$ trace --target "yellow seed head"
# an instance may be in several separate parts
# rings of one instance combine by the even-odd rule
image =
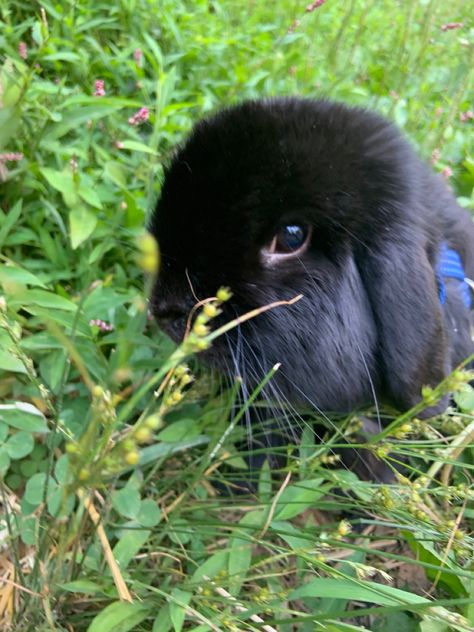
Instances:
[[[155,430],[161,427],[163,423],[161,418],[159,415],[155,414],[147,417],[144,421],[144,425],[151,430]]]
[[[134,450],[134,451],[127,452],[125,455],[125,460],[128,465],[134,465],[138,463],[140,457],[138,451]]]
[[[99,398],[103,397],[104,393],[104,389],[99,385],[95,385],[92,389],[92,395],[97,398]]]
[[[209,328],[205,325],[201,323],[198,322],[197,321],[193,327],[193,330],[196,335],[200,337],[202,337],[206,336],[209,332]]]
[[[137,257],[137,263],[147,274],[158,274],[160,263],[160,255],[158,245],[156,241],[150,233],[144,233],[137,241],[138,252]]]
[[[197,351],[201,351],[206,350],[209,346],[209,345],[208,341],[203,338],[202,338],[195,341],[195,348]]]
[[[218,310],[216,306],[212,303],[208,303],[204,305],[203,310],[204,315],[208,318],[213,318],[218,314]]]
[[[78,477],[80,481],[84,481],[88,479],[90,475],[90,474],[89,470],[86,468],[82,468],[79,472]]]
[[[134,434],[136,439],[138,443],[144,443],[150,440],[151,436],[151,432],[149,428],[144,425],[139,428],[138,428]]]
[[[218,291],[216,296],[219,302],[225,302],[227,301],[231,298],[232,294],[229,288],[225,287],[221,287]]]
[[[346,521],[343,520],[339,523],[338,528],[338,534],[343,537],[347,535],[351,532],[351,524]]]

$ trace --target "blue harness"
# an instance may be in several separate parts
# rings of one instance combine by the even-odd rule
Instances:
[[[438,284],[440,304],[444,305],[446,301],[446,289],[445,278],[453,278],[459,281],[459,288],[464,305],[469,309],[472,307],[471,289],[466,279],[462,261],[458,252],[450,248],[446,243],[442,243],[440,255],[436,275]]]

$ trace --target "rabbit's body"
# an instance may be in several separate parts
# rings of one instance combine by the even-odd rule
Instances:
[[[470,328],[471,308],[462,301],[459,279],[440,279],[439,258],[444,243],[460,255],[466,277],[474,278],[474,225],[468,213],[460,208],[444,183],[420,161],[395,127],[376,114],[324,101],[279,99],[243,103],[198,123],[167,169],[160,199],[149,227],[160,244],[163,265],[152,292],[151,309],[163,327],[176,341],[182,338],[188,313],[198,299],[214,295],[219,286],[229,285],[234,295],[220,318],[228,320],[253,308],[303,294],[296,304],[268,311],[217,340],[207,355],[209,362],[232,375],[240,375],[251,390],[277,361],[282,364],[272,383],[272,393],[295,404],[311,404],[324,411],[346,411],[381,399],[405,410],[419,401],[422,385],[436,385],[461,361],[474,352]],[[445,302],[440,299],[440,283],[447,294]],[[428,413],[443,409],[445,401]]]

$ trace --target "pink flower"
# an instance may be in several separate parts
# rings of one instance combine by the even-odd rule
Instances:
[[[0,153],[0,162],[3,162],[10,161],[14,162],[22,160],[24,156],[23,153],[19,152],[8,152],[4,153]]]
[[[144,107],[143,107],[131,117],[127,120],[130,125],[136,126],[143,122],[147,121],[149,118],[149,112],[148,108]]]
[[[452,22],[441,25],[440,29],[444,32],[461,28],[465,25],[461,22]]]
[[[140,48],[136,48],[133,53],[133,57],[138,67],[141,67],[142,63],[142,51]]]
[[[313,2],[308,5],[307,6],[305,10],[307,13],[311,13],[312,12],[326,2],[326,0],[314,0]]]
[[[460,120],[463,124],[464,123],[474,118],[474,113],[470,110],[469,110],[465,112],[461,112],[459,116],[460,116]]]
[[[441,171],[441,175],[446,179],[449,179],[453,174],[453,173],[452,169],[448,166]]]
[[[115,147],[118,149],[123,149],[124,145],[125,144],[121,141],[117,140],[115,143]]]
[[[101,97],[105,96],[105,85],[103,80],[99,79],[95,81],[95,85],[94,96],[99,97]]]
[[[89,325],[98,327],[100,331],[104,332],[108,332],[113,330],[114,329],[113,325],[105,322],[100,319],[93,319],[89,321]]]
[[[28,53],[27,46],[25,42],[21,41],[18,45],[18,52],[21,58],[25,60],[27,59]]]

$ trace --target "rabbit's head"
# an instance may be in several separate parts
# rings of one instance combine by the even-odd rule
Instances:
[[[239,375],[251,390],[276,363],[282,366],[270,385],[274,396],[326,410],[347,410],[381,396],[405,408],[417,402],[423,384],[435,384],[450,370],[433,263],[440,230],[421,213],[418,191],[424,172],[413,152],[394,127],[376,114],[324,101],[277,99],[247,102],[225,110],[197,124],[186,142],[177,150],[166,172],[161,195],[148,229],[159,241],[162,265],[151,295],[151,309],[161,326],[176,342],[183,337],[188,316],[197,301],[214,295],[220,286],[230,286],[233,295],[220,318],[227,321],[252,309],[302,294],[303,298],[296,303],[269,310],[218,339],[206,354],[208,362],[231,375]]]

